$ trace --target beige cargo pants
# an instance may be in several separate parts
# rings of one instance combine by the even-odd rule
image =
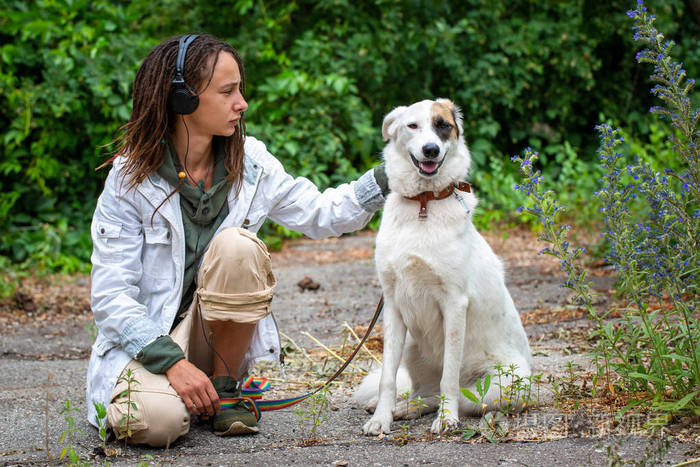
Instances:
[[[271,269],[270,257],[266,247],[253,233],[241,228],[230,228],[221,231],[213,238],[200,266],[194,299],[184,318],[171,333],[171,337],[183,350],[187,359],[208,375],[212,374],[213,352],[205,337],[211,342],[211,334],[207,323],[214,321],[228,321],[244,323],[255,323],[270,313],[270,307],[275,279]],[[166,375],[149,373],[139,362],[132,360],[122,373],[122,377],[113,390],[107,414],[109,424],[115,432],[124,432],[127,417],[129,420],[130,442],[134,444],[144,444],[155,447],[166,447],[189,431],[190,415],[184,403],[169,383]],[[131,383],[132,392],[127,395],[119,396],[130,387],[124,379],[129,368],[132,372],[131,376],[138,384]],[[129,398],[134,405],[129,412]]]

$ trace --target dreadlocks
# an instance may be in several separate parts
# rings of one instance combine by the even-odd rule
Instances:
[[[167,154],[167,145],[162,143],[169,140],[174,131],[175,115],[168,107],[167,102],[176,69],[176,59],[179,47],[180,36],[175,36],[164,41],[154,48],[145,59],[138,70],[134,81],[133,92],[133,108],[129,122],[120,129],[124,132],[116,139],[117,149],[115,155],[125,156],[124,174],[129,189],[135,187],[161,166]],[[240,91],[243,95],[245,91],[245,76],[242,59],[232,46],[210,35],[202,34],[187,48],[187,58],[184,69],[184,81],[198,93],[203,92],[210,84],[221,50],[230,53],[236,61],[241,75]],[[234,185],[236,192],[240,190],[243,174],[245,124],[242,116],[233,135],[223,138],[226,157],[225,164],[228,172],[227,180]]]

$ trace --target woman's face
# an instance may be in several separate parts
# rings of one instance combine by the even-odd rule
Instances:
[[[229,52],[220,51],[211,81],[206,89],[199,94],[199,104],[196,110],[188,116],[189,131],[204,136],[231,136],[234,132],[243,112],[247,109],[248,105],[240,91],[241,76],[237,62]]]

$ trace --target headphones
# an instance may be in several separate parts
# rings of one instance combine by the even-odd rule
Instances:
[[[176,66],[176,72],[175,77],[172,82],[172,87],[168,99],[168,106],[174,113],[185,115],[193,113],[197,108],[199,100],[196,92],[184,81],[184,67],[187,50],[190,45],[199,35],[185,35],[180,38]]]

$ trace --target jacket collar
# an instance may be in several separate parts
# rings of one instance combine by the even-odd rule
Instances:
[[[163,202],[157,213],[174,226],[181,222],[181,215],[179,193],[174,193],[165,203],[164,201],[174,188],[161,176],[157,173],[152,173],[143,182],[137,185],[136,190],[152,205],[154,210]],[[239,211],[234,206],[246,208],[241,210],[245,216],[254,196],[263,170],[262,164],[247,154],[244,157],[244,168],[243,185],[237,197],[235,190],[231,189],[228,195],[229,213]],[[119,164],[115,159],[115,165]]]

